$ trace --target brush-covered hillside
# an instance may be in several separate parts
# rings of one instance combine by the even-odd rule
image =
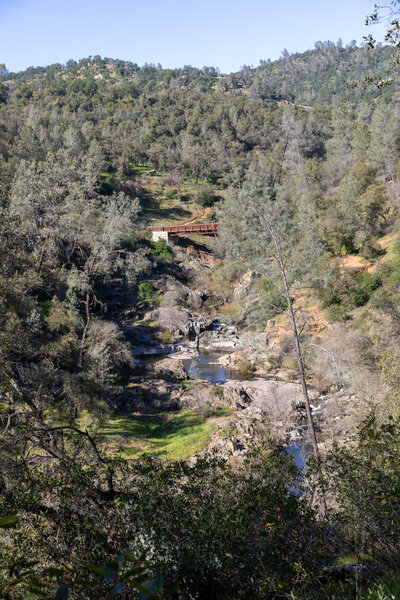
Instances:
[[[397,83],[385,87],[352,85],[359,80],[383,78],[392,68],[390,48],[366,49],[320,41],[313,50],[223,75],[214,67],[171,69],[96,56],[16,73],[0,69],[0,596],[8,600],[174,598],[178,600],[325,599],[393,600],[399,596],[400,540],[399,418],[400,328],[400,99]],[[218,239],[183,238],[169,244],[152,240],[149,226],[218,221]],[[225,370],[223,382],[192,368],[210,357],[213,371]],[[288,455],[302,447],[309,461],[302,474]]]

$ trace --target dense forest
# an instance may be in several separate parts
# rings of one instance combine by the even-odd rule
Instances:
[[[214,67],[170,69],[95,56],[11,74],[0,64],[0,596],[8,600],[31,599],[175,598],[179,599],[346,598],[391,600],[400,597],[400,412],[399,408],[400,356],[400,100],[397,83],[381,88],[372,83],[393,68],[391,47],[370,48],[317,41],[314,50],[270,60],[225,76]],[[227,437],[228,417],[249,399],[243,391],[234,408],[226,402],[228,388],[181,375],[158,375],[151,392],[146,388],[154,365],[138,361],[139,347],[148,342],[161,351],[185,340],[192,326],[179,321],[189,310],[206,324],[193,333],[212,336],[213,323],[219,322],[243,344],[232,360],[244,378],[263,377],[315,390],[324,407],[316,425],[308,409],[308,425],[316,444],[301,475],[286,451],[280,418],[252,422],[249,447],[228,456],[209,449],[211,440]],[[151,240],[149,225],[211,220],[219,223],[219,236],[213,241],[195,238],[169,245]],[[172,439],[166,458],[156,449]],[[228,435],[238,437],[237,420]],[[261,336],[266,349],[254,351]],[[178,404],[189,395],[191,404]]]

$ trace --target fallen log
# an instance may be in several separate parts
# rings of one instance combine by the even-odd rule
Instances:
[[[338,565],[323,567],[322,571],[326,573],[344,574],[348,573],[357,574],[366,574],[370,570],[367,566],[358,564],[347,564],[343,565]]]

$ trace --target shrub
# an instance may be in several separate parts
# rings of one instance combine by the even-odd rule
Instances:
[[[151,253],[155,256],[159,256],[166,259],[172,257],[173,253],[170,247],[165,242],[159,241],[156,241],[152,242],[152,248]]]
[[[345,527],[352,539],[353,548],[358,552],[362,551],[382,563],[399,569],[400,561],[400,478],[399,463],[400,441],[400,420],[392,418],[381,425],[375,416],[371,415],[362,425],[352,443],[336,447],[326,455],[324,469],[328,493],[331,492],[334,496],[337,507],[336,517],[341,527]]]
[[[256,366],[249,360],[245,358],[241,358],[235,365],[235,367],[238,372],[241,376],[248,377],[253,375],[256,369]]]
[[[318,373],[313,375],[312,380],[312,384],[314,388],[318,390],[319,393],[325,393],[330,387],[332,383],[327,373],[321,374],[323,373]]]
[[[341,304],[332,304],[325,310],[325,314],[326,318],[329,323],[333,323],[340,320],[345,320],[346,316],[346,308]]]
[[[398,260],[396,261],[400,261],[400,241],[395,241],[397,242],[394,242],[391,249],[391,254]]]
[[[214,171],[210,171],[210,172],[207,177],[207,182],[210,184],[215,185],[218,183],[219,177]]]
[[[284,368],[292,370],[298,370],[298,365],[297,361],[294,357],[290,356],[285,356],[282,358],[282,362],[281,364],[282,368]]]
[[[300,498],[290,494],[290,468],[285,457],[279,451],[264,457],[249,457],[243,467],[234,469],[224,462],[199,459],[193,467],[184,464],[152,466],[138,465],[135,483],[140,495],[134,505],[126,510],[129,517],[140,525],[143,538],[152,540],[160,563],[167,558],[171,565],[165,580],[178,585],[177,598],[236,599],[250,597],[254,600],[288,592],[295,583],[297,571],[295,564],[304,561],[311,570],[319,563],[318,541],[314,546],[312,554],[306,549],[305,538],[312,530],[316,535],[318,527],[306,505]]]
[[[38,301],[38,305],[40,308],[43,314],[43,316],[47,317],[49,314],[51,310],[53,302],[53,300],[49,299],[48,300],[40,301]]]
[[[66,309],[63,303],[54,298],[49,305],[48,301],[41,303],[43,312],[48,311],[45,319],[45,323],[51,335],[48,345],[48,353],[51,358],[59,364],[62,369],[71,370],[75,367],[78,359],[79,349],[79,338],[78,333],[80,324],[77,315],[72,311]]]
[[[248,317],[249,324],[256,326],[263,330],[268,320],[273,318],[285,311],[287,307],[287,301],[283,294],[278,294],[274,295],[270,294],[263,298],[261,301],[251,308]]]
[[[169,199],[173,199],[177,198],[178,194],[178,190],[175,188],[170,188],[164,192],[165,196]]]
[[[346,271],[344,273],[337,267],[330,273],[330,278],[326,285],[318,289],[317,292],[318,296],[322,303],[323,309],[333,304],[340,304],[345,303],[348,297],[348,290],[353,284],[353,279],[350,273]]]
[[[381,282],[379,274],[373,273],[363,272],[356,277],[356,282],[360,285],[370,294],[380,286]]]
[[[377,257],[383,253],[380,247],[375,240],[371,239],[367,239],[364,243],[361,248],[360,252],[363,257],[367,259],[371,259]]]
[[[364,271],[353,278],[350,272],[341,273],[340,270],[335,270],[329,283],[330,284],[319,290],[318,294],[324,308],[331,307],[327,314],[328,321],[333,322],[345,317],[346,310],[362,306],[369,300],[373,292],[382,285],[381,278],[379,273],[371,273]]]
[[[359,274],[355,279],[355,286],[349,290],[349,299],[351,306],[356,307],[363,306],[369,299],[374,291],[381,286],[381,280],[379,274],[375,273],[369,273],[365,271],[365,272]]]
[[[206,207],[212,206],[217,200],[218,198],[209,190],[203,189],[205,190],[201,190],[198,196],[198,202],[201,206]]]
[[[364,305],[369,299],[369,295],[367,291],[360,287],[357,287],[350,290],[349,291],[349,295],[350,303],[352,307],[359,307]]]
[[[286,454],[279,451],[249,456],[243,466],[234,467],[223,461],[200,457],[191,465],[182,461],[166,463],[148,458],[115,465],[122,475],[117,482],[123,493],[119,498],[103,500],[97,488],[105,470],[86,460],[82,468],[74,467],[73,476],[44,476],[28,483],[33,505],[50,496],[59,521],[56,528],[45,512],[39,519],[34,515],[22,514],[25,529],[23,541],[29,552],[28,558],[40,561],[35,567],[37,581],[41,571],[55,560],[62,564],[61,573],[51,570],[52,581],[71,586],[71,597],[92,600],[114,597],[109,588],[115,585],[113,570],[125,571],[124,550],[129,547],[131,556],[140,556],[151,578],[154,565],[161,565],[168,585],[177,587],[172,597],[176,600],[200,598],[210,600],[288,597],[292,588],[296,598],[310,597],[309,582],[317,581],[314,577],[326,560],[326,536],[301,496],[290,493],[297,481],[298,473]],[[105,564],[107,569],[94,568],[94,573],[106,573],[107,577],[84,582],[86,573],[81,571],[78,578],[71,575],[72,569]],[[12,595],[2,593],[10,579],[4,569],[0,569],[0,596],[8,598]],[[0,497],[0,515],[12,515],[14,508]],[[121,598],[133,598],[137,595],[128,587],[121,593]],[[56,593],[45,588],[39,597],[54,598]],[[130,573],[133,578],[143,574],[134,563]],[[20,489],[18,499],[26,497],[26,489]],[[21,547],[15,546],[13,553],[21,555]],[[119,581],[126,581],[127,573],[121,573]],[[183,429],[188,427],[186,420],[180,424]],[[153,597],[143,593],[141,598]]]
[[[133,367],[133,362],[130,345],[125,338],[118,326],[114,323],[99,319],[92,322],[87,341],[87,348],[84,360],[84,364],[86,372],[95,379],[103,383],[112,381],[116,375],[120,375]]]
[[[149,282],[144,282],[138,285],[138,306],[141,306],[145,304],[152,304],[154,301],[154,297],[156,292],[156,288]]]
[[[268,356],[268,361],[270,364],[272,368],[280,368],[280,367],[282,363],[282,357],[275,355],[272,354]]]
[[[161,344],[165,345],[173,343],[175,340],[175,336],[172,332],[168,331],[161,331],[156,334],[156,337]]]
[[[128,386],[129,382],[126,379],[119,375],[115,375],[117,376],[113,377],[112,381],[115,386],[124,388]]]
[[[233,321],[241,316],[241,308],[238,303],[234,302],[230,302],[232,303],[227,303],[223,305],[220,309],[225,318],[230,320]]]

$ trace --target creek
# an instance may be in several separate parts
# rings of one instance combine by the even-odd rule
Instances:
[[[250,378],[240,374],[240,373],[228,365],[218,361],[225,355],[201,352],[199,356],[192,358],[182,360],[183,366],[186,372],[190,378],[207,380],[213,383],[223,383],[229,380],[247,380]]]
[[[183,366],[189,377],[193,379],[198,379],[207,380],[213,383],[224,383],[229,380],[248,380],[252,377],[245,377],[226,364],[221,363],[220,360],[223,355],[203,353],[202,352],[196,357],[182,360]],[[286,446],[286,451],[292,458],[297,468],[301,471],[305,467],[307,456],[309,451],[306,442],[299,441],[291,443]]]

